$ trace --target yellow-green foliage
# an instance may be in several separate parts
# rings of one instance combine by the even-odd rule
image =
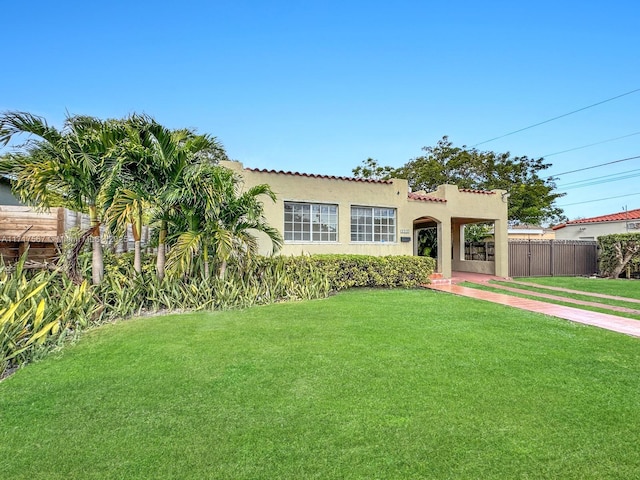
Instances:
[[[87,281],[77,286],[57,272],[42,271],[29,275],[23,271],[24,256],[11,272],[4,264],[0,265],[0,377],[8,369],[27,362],[39,351],[48,349],[68,333],[87,326],[89,321],[96,312],[96,304]]]

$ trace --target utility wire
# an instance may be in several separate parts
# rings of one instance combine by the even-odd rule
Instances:
[[[612,161],[594,165],[587,167],[582,168],[564,172],[557,174],[553,175],[553,177],[558,177],[560,176],[578,172],[596,168],[603,166],[619,163],[640,158],[640,156],[633,156],[635,157],[630,157]]]
[[[597,180],[589,182],[590,181],[585,181],[585,183],[568,186],[562,187],[561,186],[560,190],[568,190],[572,189],[598,185],[605,183],[607,183],[634,178],[640,176],[640,173],[634,173],[636,174],[631,174],[619,177],[606,179]]]
[[[590,200],[586,201],[567,204],[558,205],[558,207],[564,207],[578,205],[597,202],[614,199],[632,196],[639,195],[640,195],[640,193],[633,193],[631,194],[622,195],[604,198],[599,198],[595,200]]]
[[[617,137],[608,139],[601,141],[573,148],[561,151],[543,155],[541,156],[544,158],[565,153],[574,151],[586,148],[593,146],[602,144],[629,137],[640,134],[640,130],[639,132],[635,132],[630,134]]]
[[[588,109],[614,100],[634,93],[640,91],[640,88],[633,90],[584,107],[549,119],[511,132],[474,144],[471,148],[484,144],[533,128],[556,120]]]
[[[563,187],[590,182],[595,182],[613,177],[616,177],[620,175],[624,175],[633,173],[640,172],[640,169],[635,169],[631,170],[605,175],[599,176],[566,183],[560,182]]]

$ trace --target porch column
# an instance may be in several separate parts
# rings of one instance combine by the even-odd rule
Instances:
[[[495,257],[495,275],[501,277],[509,277],[508,242],[508,226],[506,220],[494,220],[494,227]]]
[[[454,265],[456,262],[454,261],[465,261],[464,250],[464,239],[465,225],[457,223],[452,224],[453,255]]]
[[[451,218],[443,218],[442,221],[437,224],[438,240],[438,269],[444,278],[451,278],[452,274],[452,227]]]

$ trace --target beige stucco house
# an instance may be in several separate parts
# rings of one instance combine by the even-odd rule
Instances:
[[[285,239],[281,254],[288,255],[327,253],[342,253],[376,255],[415,255],[429,253],[437,259],[437,270],[446,278],[450,278],[453,270],[483,273],[504,277],[508,277],[507,194],[504,190],[483,191],[458,189],[455,185],[443,185],[433,192],[410,192],[407,181],[403,179],[379,180],[361,179],[246,168],[239,162],[222,162],[222,165],[235,171],[244,179],[245,188],[268,183],[277,196],[277,202],[265,201],[265,215],[269,224],[279,229]],[[493,222],[495,231],[495,255],[493,261],[478,261],[464,260],[464,224]],[[269,252],[271,247],[266,237],[259,237],[262,254]],[[433,238],[433,245],[424,245],[428,238]]]

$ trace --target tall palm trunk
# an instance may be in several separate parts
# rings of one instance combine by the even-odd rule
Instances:
[[[91,231],[92,255],[92,281],[94,285],[100,284],[103,278],[104,272],[104,267],[103,254],[100,233],[100,223],[97,214],[97,207],[94,205],[89,206],[89,211]]]
[[[210,273],[209,268],[209,263],[208,248],[206,244],[205,244],[203,248],[203,252],[204,270],[205,278],[209,278]]]
[[[220,279],[224,279],[227,267],[227,262],[226,260],[222,260],[221,263],[219,270],[219,277]]]
[[[164,277],[165,273],[166,257],[166,247],[167,223],[164,219],[163,221],[162,219],[159,234],[156,267],[157,276],[158,280],[162,281]]]
[[[140,274],[142,273],[141,244],[142,218],[142,209],[140,205],[138,205],[136,210],[136,214],[133,220],[132,227],[132,233],[134,240],[134,269],[136,273]]]

